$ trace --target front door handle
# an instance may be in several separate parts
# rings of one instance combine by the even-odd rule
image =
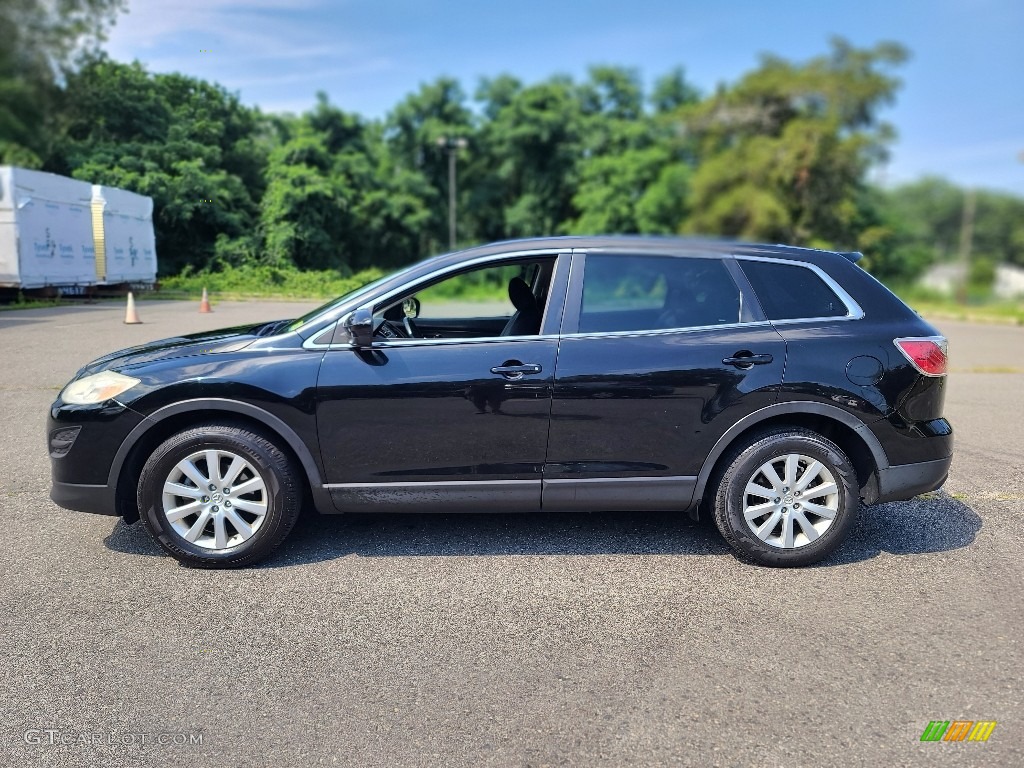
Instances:
[[[770,364],[773,360],[772,354],[755,354],[745,351],[739,351],[735,356],[723,358],[722,363],[726,365],[731,365],[743,369],[748,369],[754,365]]]
[[[516,380],[521,378],[525,375],[530,375],[542,373],[542,366],[538,364],[530,364],[512,363],[511,361],[500,366],[490,368],[491,373],[501,375],[507,379],[512,380]]]

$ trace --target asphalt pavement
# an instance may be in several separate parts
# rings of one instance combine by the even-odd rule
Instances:
[[[711,527],[674,514],[610,514],[305,517],[275,558],[257,569],[223,572],[186,569],[161,553],[140,525],[60,509],[51,502],[43,424],[48,405],[78,367],[101,353],[154,338],[299,314],[314,304],[222,303],[209,315],[196,313],[197,302],[139,302],[142,325],[123,325],[123,306],[112,304],[0,312],[0,716],[2,766],[856,766],[1024,766],[1022,684],[1024,497],[1024,328],[935,321],[951,342],[951,368],[946,410],[957,435],[953,471],[943,491],[910,501],[866,508],[845,548],[820,566],[796,570],[764,569],[739,563]],[[921,731],[933,720],[997,721],[985,743],[920,742]]]

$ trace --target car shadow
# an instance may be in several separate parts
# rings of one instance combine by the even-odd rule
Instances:
[[[908,501],[892,502],[862,509],[857,526],[842,547],[830,557],[815,566],[825,567],[856,562],[873,558],[884,552],[894,555],[912,555],[950,551],[970,545],[983,526],[982,518],[968,505],[944,492],[934,492]]]
[[[378,557],[532,555],[723,555],[731,552],[709,520],[695,522],[677,512],[641,513],[439,514],[407,515],[385,513],[321,516],[311,511],[303,515],[282,548],[259,568],[289,567],[337,559],[347,556]],[[856,529],[837,553],[813,567],[832,567],[871,559],[883,552],[901,556],[954,550],[971,544],[982,525],[982,520],[968,505],[943,493],[862,509]],[[128,526],[119,520],[105,542],[110,550],[139,555],[163,555],[140,524]]]

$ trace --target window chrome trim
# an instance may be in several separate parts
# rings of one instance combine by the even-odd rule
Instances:
[[[461,344],[498,343],[510,341],[523,342],[538,340],[558,340],[559,336],[555,334],[542,335],[538,334],[526,336],[500,336],[426,339],[421,338],[407,339],[374,340],[373,346],[366,348],[375,350],[380,349],[425,346]],[[347,345],[336,344],[333,348],[351,348]]]
[[[658,329],[616,331],[601,331],[564,334],[560,339],[567,340],[577,338],[622,337],[653,336],[697,332],[721,329],[733,329],[766,326],[771,326],[771,321],[763,320],[764,321],[741,322],[734,323]]]
[[[456,338],[420,339],[386,339],[374,340],[372,347],[364,347],[360,349],[373,350],[425,346],[464,344],[497,343],[504,342],[525,342],[537,340],[557,341],[560,337],[556,334],[539,334],[527,336],[507,336]],[[325,351],[332,350],[353,350],[358,348],[350,344],[341,343],[325,344],[315,344],[312,338],[305,341],[302,345],[304,349]]]
[[[789,318],[778,320],[769,320],[774,325],[782,325],[798,323],[855,320],[862,319],[866,314],[859,304],[839,283],[820,267],[812,263],[787,259],[739,254],[734,254],[733,258],[739,261],[756,261],[774,263],[799,267],[811,270],[831,289],[847,308],[847,314],[843,316],[809,317]]]

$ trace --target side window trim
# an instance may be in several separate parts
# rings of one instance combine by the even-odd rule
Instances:
[[[572,250],[566,250],[556,253],[553,270],[548,287],[548,293],[540,328],[540,336],[557,336],[561,327],[568,302],[566,296],[571,277],[572,261]]]
[[[738,324],[745,325],[767,321],[767,317],[753,288],[733,255],[723,256],[723,261],[739,290],[740,296],[740,318]]]
[[[865,312],[856,300],[834,279],[825,271],[813,263],[801,261],[761,256],[743,255],[733,255],[736,260],[774,263],[808,269],[818,276],[835,294],[846,307],[848,314],[841,316],[807,317],[789,318],[769,321],[774,325],[813,322],[859,320],[865,316]]]
[[[572,251],[568,249],[558,250],[542,249],[509,252],[478,257],[463,263],[453,264],[386,291],[361,303],[360,307],[369,306],[375,309],[385,302],[405,292],[411,287],[415,290],[420,286],[454,274],[487,264],[499,265],[506,262],[553,258],[557,264],[563,259],[567,259]],[[533,336],[522,336],[438,339],[406,339],[375,342],[374,348],[396,346],[485,343],[499,341],[527,341],[537,339],[557,339],[557,329],[550,330],[542,323],[541,333]],[[302,345],[304,349],[328,351],[333,350],[351,351],[352,347],[341,339],[344,333],[341,327],[353,310],[344,313],[312,334]],[[558,277],[557,270],[549,287],[549,302],[556,299],[562,301],[565,293],[556,294],[555,282]],[[331,343],[321,341],[332,328],[334,333]]]
[[[407,284],[376,298],[371,302],[374,313],[384,304],[401,295],[422,290],[422,286],[436,283],[460,273],[521,261],[554,259],[554,266],[548,289],[548,298],[539,334],[526,336],[486,336],[466,338],[424,339],[419,338],[409,339],[404,338],[375,340],[373,348],[381,348],[486,343],[514,341],[526,341],[557,338],[557,327],[549,329],[549,310],[554,302],[561,302],[564,291],[562,287],[568,278],[568,267],[559,266],[569,258],[569,251],[537,251],[499,254],[474,260],[466,264],[450,267],[440,272],[421,277],[412,284]],[[330,347],[349,349],[348,345],[335,344]],[[553,310],[552,318],[561,311]],[[345,318],[341,318],[338,323],[339,327]],[[559,280],[561,275],[565,275],[560,284]]]
[[[563,336],[578,335],[583,296],[583,286],[586,258],[586,249],[572,249],[565,302],[559,334]]]

